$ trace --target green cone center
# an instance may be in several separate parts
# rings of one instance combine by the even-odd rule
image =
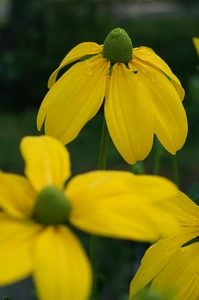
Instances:
[[[107,59],[111,62],[112,65],[116,63],[122,63],[126,64],[132,59],[133,47],[132,42],[130,38],[126,32],[122,29],[121,28],[117,28],[113,30],[112,30],[106,38],[104,42],[103,51],[103,57]]]
[[[53,224],[63,224],[67,222],[69,215],[71,211],[71,206],[69,201],[63,191],[58,189],[55,187],[51,186],[47,186],[38,194],[32,216],[37,222],[48,225]]]

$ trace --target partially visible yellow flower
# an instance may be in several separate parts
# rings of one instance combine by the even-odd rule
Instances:
[[[176,198],[167,201],[163,201],[162,206],[165,210],[169,212],[179,220],[182,230],[177,234],[165,235],[155,244],[147,250],[142,260],[140,268],[131,282],[130,291],[130,299],[136,299],[136,294],[144,287],[151,282],[150,290],[157,289],[163,293],[167,290],[172,291],[175,295],[175,300],[199,300],[199,242],[193,240],[199,236],[199,207],[184,194],[180,192]]]
[[[199,37],[195,37],[194,36],[193,41],[196,51],[199,57]]]
[[[84,300],[88,299],[91,287],[91,269],[88,259],[80,242],[69,226],[69,223],[89,233],[106,236],[144,241],[157,240],[163,231],[169,231],[178,230],[178,224],[175,218],[161,209],[158,204],[160,199],[174,196],[179,191],[172,183],[163,178],[150,176],[136,176],[128,172],[102,171],[92,172],[77,176],[65,185],[66,180],[70,177],[70,164],[68,152],[60,142],[51,137],[43,136],[39,137],[25,137],[21,143],[21,151],[25,161],[25,171],[26,177],[18,175],[0,172],[0,286],[18,281],[32,274],[39,299],[44,300],[64,300],[68,299],[75,300]]]
[[[71,50],[51,76],[48,83],[49,90],[40,107],[37,118],[37,126],[39,130],[45,122],[45,133],[57,138],[64,144],[71,142],[78,134],[82,128],[98,111],[104,102],[104,111],[109,133],[117,149],[126,161],[131,164],[144,159],[149,153],[152,148],[154,133],[166,149],[173,155],[183,146],[187,135],[187,121],[186,114],[181,101],[184,97],[184,91],[178,79],[167,65],[152,49],[145,47],[133,48],[131,40],[124,30],[117,28],[112,31],[105,40],[104,45],[99,45],[93,42],[81,43]],[[58,73],[65,66],[77,60],[78,61],[56,81]]]

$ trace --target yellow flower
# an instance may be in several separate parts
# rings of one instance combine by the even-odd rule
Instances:
[[[163,293],[167,290],[172,291],[175,295],[174,300],[199,300],[199,242],[192,240],[199,236],[199,207],[184,194],[180,192],[177,198],[166,201],[164,201],[162,207],[169,212],[179,220],[181,227],[181,231],[177,234],[165,235],[155,244],[147,250],[142,260],[140,268],[131,282],[130,293],[130,299],[136,299],[135,296],[141,289],[151,282],[150,290],[157,289]]]
[[[5,285],[22,279],[32,274],[39,298],[43,300],[65,299],[80,300],[88,299],[91,286],[91,268],[87,257],[78,239],[70,228],[70,224],[89,233],[111,237],[150,241],[158,238],[163,230],[178,230],[178,225],[173,217],[166,213],[157,205],[161,197],[165,198],[174,196],[177,192],[177,188],[169,181],[160,177],[146,176],[136,176],[127,172],[105,171],[98,171],[76,176],[65,185],[66,180],[70,177],[70,167],[69,154],[62,144],[54,138],[46,136],[39,137],[25,137],[21,143],[21,151],[25,161],[25,171],[26,177],[18,175],[0,172],[0,280],[0,286]]]
[[[181,101],[184,97],[184,91],[178,79],[164,61],[149,48],[145,47],[133,48],[131,40],[124,30],[117,28],[110,33],[105,40],[104,45],[99,45],[93,42],[87,42],[79,44],[69,52],[51,76],[48,83],[49,90],[40,107],[37,118],[37,126],[39,131],[45,121],[45,133],[55,137],[65,144],[75,139],[82,128],[98,111],[104,102],[104,111],[109,133],[118,151],[128,163],[133,164],[138,160],[143,160],[149,153],[152,148],[154,133],[166,149],[173,155],[183,146],[187,135],[187,118]],[[81,61],[76,63],[56,81],[58,73],[62,68],[77,60]]]
[[[194,45],[197,53],[199,57],[199,38],[198,37],[194,37],[193,40]]]

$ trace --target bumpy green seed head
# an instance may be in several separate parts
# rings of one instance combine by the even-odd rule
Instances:
[[[117,29],[112,30],[106,38],[104,42],[103,51],[103,57],[107,59],[113,64],[118,63],[122,63],[127,64],[132,58],[132,53],[133,47],[132,42],[130,38],[126,32],[123,29],[119,28],[115,28]]]
[[[54,224],[54,225],[58,224],[62,224],[67,222],[69,215],[71,211],[71,207],[70,203],[64,193],[64,192],[56,188],[51,186],[47,186],[38,194],[32,216],[37,222],[47,225]]]

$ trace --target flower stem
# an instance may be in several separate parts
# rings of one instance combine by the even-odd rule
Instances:
[[[178,168],[177,159],[177,155],[175,154],[176,155],[172,155],[172,165],[173,175],[173,179],[176,185],[179,187],[179,175]]]
[[[154,175],[158,175],[160,170],[160,164],[162,152],[161,146],[160,142],[156,139],[156,147],[155,151],[156,149],[155,158],[154,171]]]
[[[108,129],[106,123],[105,117],[104,116],[103,123],[101,137],[100,149],[98,163],[98,170],[105,170],[106,166],[107,156],[108,150],[109,134]]]
[[[154,175],[158,175],[159,174],[160,164],[160,156],[157,152],[155,159],[154,170]]]
[[[98,170],[105,170],[107,158],[108,149],[109,135],[108,129],[106,123],[105,117],[104,116],[103,123],[101,137],[100,148],[99,152],[98,165]],[[91,235],[90,240],[90,258],[93,271],[93,290],[92,292],[93,296],[96,292],[97,284],[97,264],[98,244],[98,236],[94,235]]]

